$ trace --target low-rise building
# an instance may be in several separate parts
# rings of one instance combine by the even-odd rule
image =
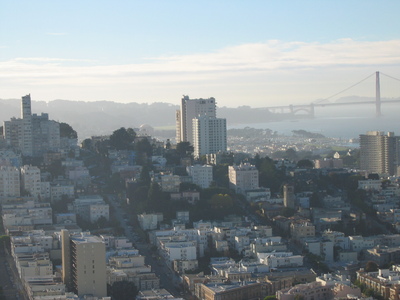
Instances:
[[[99,218],[103,217],[107,220],[109,220],[109,205],[105,203],[102,197],[98,195],[82,195],[73,202],[74,208],[75,213],[84,219],[92,223],[96,222]]]
[[[158,228],[159,223],[163,221],[163,215],[162,213],[158,213],[148,214],[144,213],[144,214],[137,215],[140,226],[143,230],[153,230]]]
[[[171,193],[170,196],[172,201],[180,201],[182,200],[188,202],[188,203],[193,205],[199,201],[200,199],[200,192],[196,191],[184,191],[186,192]]]
[[[208,284],[201,283],[196,286],[195,296],[200,300],[215,300],[219,299],[240,300],[244,299],[251,300],[256,300],[261,299],[262,295],[262,287],[261,283],[253,282],[246,282],[244,283],[240,283],[228,284],[226,283],[222,284],[218,284],[214,283]]]
[[[202,188],[209,188],[213,179],[213,167],[210,165],[192,165],[194,166],[190,166],[186,167],[186,168],[188,175],[192,177],[192,182]]]
[[[319,238],[303,238],[302,241],[304,248],[308,250],[311,253],[319,256],[323,258],[324,258],[325,262],[333,262],[334,260],[333,249],[334,243],[331,241],[327,239]]]
[[[292,222],[290,225],[290,229],[291,237],[296,240],[298,240],[302,238],[306,238],[315,237],[315,226],[308,220],[297,220],[299,221]]]
[[[385,299],[389,299],[390,295],[390,289],[396,285],[397,285],[400,279],[400,274],[398,268],[396,268],[392,271],[388,269],[380,269],[376,272],[367,272],[363,269],[357,271],[357,278],[358,282],[366,286],[366,288],[371,289],[376,293],[381,296]]]

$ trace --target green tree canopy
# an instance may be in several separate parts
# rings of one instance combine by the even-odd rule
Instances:
[[[189,182],[182,182],[179,188],[180,192],[191,191],[200,191],[201,189],[201,187],[193,183]]]
[[[282,184],[285,181],[286,177],[284,172],[280,170],[276,169],[274,161],[271,158],[267,157],[263,157],[265,158],[261,158],[259,165],[259,182],[260,186],[265,187],[267,187],[271,189],[271,191],[275,193],[279,191]]]
[[[306,159],[302,159],[297,162],[297,167],[302,168],[308,168],[312,169],[314,167],[314,163],[310,160]]]
[[[92,151],[93,149],[93,143],[92,139],[88,138],[84,140],[83,140],[81,144],[81,148],[84,149]]]
[[[365,271],[368,272],[374,272],[378,271],[379,267],[377,263],[373,261],[368,261],[365,266]]]
[[[217,194],[213,195],[209,201],[208,201],[212,209],[228,209],[232,207],[234,203],[233,204],[233,200],[231,196],[226,194]]]
[[[112,286],[108,286],[108,294],[112,299],[113,300],[130,300],[135,299],[138,293],[138,290],[134,283],[129,281],[116,281],[118,282],[114,282]]]
[[[286,158],[288,158],[289,160],[293,160],[292,161],[297,159],[297,153],[295,149],[291,148],[290,148],[286,150],[285,153]]]
[[[116,149],[117,150],[133,150],[133,142],[136,138],[136,134],[134,130],[130,128],[126,129],[123,126],[119,129],[114,131],[109,140],[110,144],[110,146]]]
[[[189,143],[191,142],[179,142],[176,147],[176,150],[179,156],[181,157],[185,157],[192,154],[194,150],[193,151],[193,146]]]
[[[73,139],[76,139],[78,137],[77,134],[77,133],[69,124],[65,123],[60,123],[60,137],[65,137]]]

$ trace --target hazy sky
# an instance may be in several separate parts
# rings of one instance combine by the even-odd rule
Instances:
[[[242,105],[258,107],[286,104],[309,103],[317,99],[326,98],[358,82],[377,70],[400,79],[400,1],[302,0],[249,1],[222,0],[204,1],[167,1],[114,1],[88,0],[82,1],[0,0],[0,98],[18,98],[30,92],[33,100],[46,100],[62,99],[87,101],[106,100],[121,102],[166,102],[177,104],[183,94],[196,98],[216,97],[219,106],[236,107]],[[400,81],[381,76],[382,97],[400,97]],[[353,95],[374,96],[374,77],[340,96]]]

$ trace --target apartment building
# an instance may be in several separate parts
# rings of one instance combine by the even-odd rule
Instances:
[[[24,165],[21,169],[21,181],[22,187],[27,193],[28,191],[30,195],[36,199],[39,199],[41,195],[41,173],[39,168],[35,166],[29,165]]]
[[[248,163],[243,163],[239,165],[229,166],[229,180],[230,188],[235,190],[236,193],[244,194],[247,190],[253,190],[259,188],[259,173],[255,166]]]
[[[388,175],[396,175],[399,162],[400,152],[399,141],[399,137],[395,136],[393,132],[389,132],[386,134],[380,131],[370,131],[365,134],[360,134],[360,168],[369,172]]]
[[[194,166],[189,166],[186,168],[188,175],[192,177],[192,182],[202,188],[209,188],[211,183],[213,180],[213,167],[210,165],[192,165]]]
[[[107,297],[106,264],[105,243],[98,237],[83,233],[80,235],[70,236],[68,230],[61,230],[62,248],[62,278],[68,289],[79,296],[88,295],[92,295],[98,297]]]
[[[20,195],[20,173],[18,168],[10,166],[0,166],[0,198],[3,197],[19,197]]]

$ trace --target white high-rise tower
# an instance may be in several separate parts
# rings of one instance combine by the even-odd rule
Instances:
[[[202,116],[206,115],[210,117],[216,117],[216,102],[214,98],[202,99],[189,99],[189,96],[184,96],[181,100],[181,108],[177,111],[176,118],[176,142],[190,142],[191,145],[193,145],[193,119]]]

